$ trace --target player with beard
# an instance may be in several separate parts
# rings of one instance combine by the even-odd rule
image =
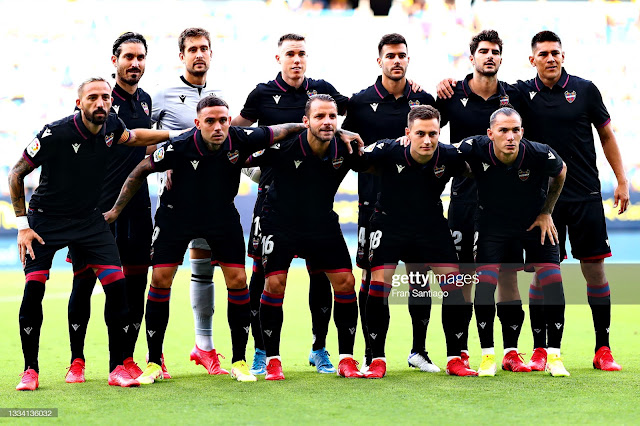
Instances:
[[[117,221],[111,224],[111,231],[115,237],[126,280],[127,300],[133,328],[128,334],[131,339],[126,345],[124,366],[133,378],[137,378],[142,372],[132,358],[144,311],[144,301],[152,233],[151,210],[148,187],[146,183]],[[113,44],[112,62],[116,70],[112,109],[128,128],[151,128],[150,116],[152,105],[150,96],[137,86],[145,70],[147,50],[146,40],[141,34],[126,32],[119,36]],[[95,275],[78,253],[71,253],[74,272],[73,285],[68,308],[69,331],[71,347],[71,363],[65,378],[67,383],[80,383],[85,381],[84,372],[85,367],[84,342],[90,314],[90,300],[96,280]],[[100,212],[109,211],[128,175],[145,156],[147,147],[115,146],[107,161],[107,173],[102,189],[99,206]]]

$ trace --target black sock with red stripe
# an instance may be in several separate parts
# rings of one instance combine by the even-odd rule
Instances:
[[[43,319],[42,301],[45,293],[45,283],[49,275],[49,271],[36,271],[26,275],[26,282],[22,301],[19,312],[19,318],[20,334],[25,364],[24,370],[31,368],[39,373],[38,357],[40,332]]]
[[[337,328],[339,352],[341,354],[353,354],[355,339],[355,334],[357,330],[357,322],[358,316],[357,299],[355,291],[351,290],[346,292],[334,291],[334,322]]]
[[[132,326],[129,321],[129,316],[126,295],[126,287],[124,275],[119,266],[99,266],[95,272],[102,285],[105,296],[105,301],[104,316],[107,327],[109,344],[109,372],[113,371],[118,365],[122,365],[125,358],[124,351],[129,339],[128,333]]]
[[[476,284],[474,302],[474,307],[480,344],[481,348],[490,348],[494,347],[493,329],[496,312],[495,301],[495,291],[497,286],[499,265],[484,265],[477,268],[478,280],[480,281]]]
[[[332,311],[332,291],[331,284],[325,273],[321,272],[319,273],[310,273],[309,305],[311,314],[313,338],[312,350],[320,350],[326,346],[326,338]]]
[[[408,308],[412,323],[412,346],[411,353],[420,353],[426,351],[425,346],[427,331],[429,325],[432,302],[429,292],[430,288],[428,284],[425,286],[410,284],[409,289]]]
[[[232,357],[232,363],[239,361],[245,360],[246,356],[246,349],[250,327],[250,297],[249,290],[246,285],[242,289],[236,289],[228,288],[228,309],[227,314],[231,335],[233,356]]]
[[[496,304],[497,315],[500,321],[501,325],[503,340],[503,348],[517,348],[519,337],[524,320],[525,314],[523,309],[521,300],[512,300],[514,301],[500,302]]]
[[[473,316],[473,302],[464,302],[460,309],[460,315],[462,315],[463,321],[463,335],[460,340],[460,345],[461,351],[468,351],[468,341],[470,324]]]
[[[547,348],[547,332],[544,311],[544,298],[542,288],[538,286],[535,282],[531,282],[529,290],[529,309],[530,321],[533,338],[533,348]]]
[[[260,320],[263,340],[267,357],[275,356],[279,355],[280,338],[283,320],[283,309],[282,309],[284,294],[277,294],[268,292],[264,289],[260,301]]]
[[[363,274],[366,274],[365,278],[362,280],[360,288],[358,295],[358,304],[359,308],[360,320],[362,331],[365,343],[365,356],[370,364],[372,357],[370,343],[367,329],[366,312],[366,307],[370,283],[371,269],[363,271]]]
[[[96,277],[92,269],[88,268],[74,272],[71,295],[70,295],[68,307],[68,321],[71,355],[71,362],[77,358],[85,359],[83,352],[87,327],[90,318],[91,302],[91,297],[96,281]]]
[[[129,341],[125,351],[125,359],[129,357],[133,357],[135,346],[137,341],[142,320],[144,316],[145,294],[147,283],[147,276],[148,266],[124,266],[123,269],[126,281],[126,286],[127,300],[129,311],[129,321],[132,326],[128,331]]]
[[[564,328],[565,301],[561,273],[559,265],[553,264],[542,264],[540,269],[537,270],[537,275],[543,292],[544,300],[544,311],[547,334],[548,347],[560,349]]]
[[[259,261],[254,261],[253,268],[253,272],[250,281],[249,292],[250,290],[250,320],[252,336],[253,336],[255,349],[263,350],[265,349],[263,341],[260,320],[260,299],[265,286],[265,281],[264,270]]]
[[[440,289],[443,295],[442,314],[443,331],[445,335],[447,356],[452,356],[459,357],[462,349],[462,342],[466,329],[468,333],[467,317],[464,313],[468,307],[468,303],[464,300],[463,286],[459,279],[460,273],[450,273],[445,276],[445,280],[440,282]]]
[[[386,336],[388,331],[390,318],[388,300],[391,289],[391,285],[380,281],[375,281],[371,280],[369,288],[369,293],[367,299],[366,312],[367,330],[373,358],[385,357],[385,350]]]
[[[145,319],[146,325],[148,350],[150,351],[148,361],[161,365],[162,350],[163,342],[169,318],[169,307],[171,288],[157,288],[150,285],[147,299]]]
[[[596,339],[595,352],[601,347],[605,346],[610,348],[609,335],[609,331],[611,320],[611,303],[609,282],[602,285],[597,285],[587,284],[587,288],[588,302],[591,309]]]

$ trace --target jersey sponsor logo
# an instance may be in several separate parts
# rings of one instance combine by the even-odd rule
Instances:
[[[500,97],[500,106],[505,106],[509,104],[509,96],[507,95],[505,95]]]
[[[167,150],[165,151],[169,152],[173,152],[174,150],[173,145],[171,144],[167,146]]]
[[[555,160],[556,158],[556,157],[550,150],[548,153],[548,159],[551,160]]]
[[[247,134],[245,135],[249,135],[253,133],[254,131],[255,130],[247,129],[241,129]]]
[[[34,157],[40,149],[42,147],[38,138],[34,138],[32,142],[28,145],[27,150],[27,154],[32,157]]]
[[[141,104],[142,108],[145,113],[145,114],[149,115],[150,113],[148,105],[146,102],[142,102]]]
[[[406,166],[397,164],[396,166],[397,166],[398,173],[401,173],[402,171]]]
[[[565,91],[564,95],[565,95],[566,100],[570,103],[572,103],[575,101],[576,97],[576,92],[574,91],[571,92]]]
[[[484,172],[485,171],[489,168],[489,164],[483,162],[482,164],[483,168]]]
[[[371,103],[370,105],[374,112],[376,112],[379,104],[377,103]]]
[[[281,95],[273,95],[273,98],[276,104],[279,104],[279,100],[281,99]]]
[[[334,169],[339,169],[343,163],[344,159],[345,158],[341,157],[332,160],[332,164]]]
[[[75,153],[78,153],[78,151],[81,145],[78,143],[74,143],[76,144],[72,144],[73,150],[74,148]]]
[[[164,159],[165,151],[164,147],[160,147],[154,152],[153,157],[154,162],[158,162]]]
[[[314,96],[318,94],[317,90],[311,90],[306,92],[309,97]]]
[[[239,157],[239,153],[238,150],[236,150],[232,152],[228,152],[227,155],[229,160],[232,164],[236,164]]]
[[[530,174],[530,170],[528,169],[526,170],[518,170],[518,176],[521,181],[525,181],[529,178]]]
[[[265,150],[263,150],[265,149],[258,151],[253,154],[252,155],[253,158],[258,157],[264,154]]]
[[[530,98],[531,101],[535,96],[538,93],[534,91],[530,91],[532,92],[529,92]]]
[[[302,161],[303,160],[294,160],[294,162],[296,169],[301,165]]]
[[[110,134],[105,136],[105,142],[108,147],[111,147],[112,144],[114,139],[114,133],[112,133]]]
[[[461,104],[462,103],[464,107],[466,107],[468,100],[468,98],[462,98],[461,100]]]
[[[179,98],[180,99],[183,104],[186,98],[186,95],[180,95]]]
[[[441,165],[443,166],[433,168],[435,176],[438,178],[442,177],[444,175],[445,169],[445,165]]]
[[[420,105],[420,104],[419,100],[409,100],[408,105],[409,103],[410,108],[413,108]]]
[[[120,105],[112,105],[112,107],[116,114],[119,114]]]
[[[195,171],[196,170],[199,164],[199,161],[197,160],[193,160],[190,162],[191,164]]]
[[[371,144],[366,147],[365,146],[364,152],[371,152],[375,149],[376,145],[375,143],[373,144]]]

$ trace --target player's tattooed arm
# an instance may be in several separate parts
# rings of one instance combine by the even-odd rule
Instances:
[[[140,162],[129,175],[122,187],[119,195],[112,209],[102,214],[108,223],[115,221],[124,208],[146,180],[147,176],[155,171],[152,162],[151,157],[147,157]]]
[[[37,240],[40,244],[44,244],[44,240],[33,230],[29,226],[28,220],[26,217],[26,205],[25,200],[24,177],[31,173],[35,168],[23,158],[19,160],[9,173],[9,184],[10,194],[14,211],[18,221],[18,231],[17,242],[19,250],[19,254],[22,265],[25,265],[25,257],[28,252],[32,260],[36,259],[32,248],[33,239]]]
[[[285,139],[291,135],[302,131],[306,128],[304,124],[300,123],[287,123],[283,124],[270,126],[269,127],[273,133],[273,143],[281,141]]]
[[[559,242],[558,233],[551,215],[564,185],[567,169],[566,164],[563,163],[563,167],[559,175],[549,179],[549,187],[547,197],[540,213],[534,222],[529,228],[528,232],[536,227],[540,227],[541,231],[541,244],[544,245],[545,238],[548,237],[552,245]]]

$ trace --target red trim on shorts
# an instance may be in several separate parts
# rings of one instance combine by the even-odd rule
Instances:
[[[49,273],[49,270],[39,270],[41,271],[36,271],[26,274],[25,278],[25,282],[28,281],[34,281],[41,282],[43,285],[47,281]]]
[[[244,264],[226,263],[218,261],[215,261],[221,266],[236,268],[240,268],[244,269],[245,267],[245,265]],[[213,262],[212,263],[213,265]]]
[[[428,266],[433,267],[450,267],[459,268],[459,265],[454,263],[429,263]]]
[[[373,271],[371,272],[376,271],[382,269],[394,269],[397,267],[397,263],[396,265],[382,265],[374,267],[373,267],[369,270]]]
[[[65,262],[70,263],[72,263],[72,260],[68,254],[65,259]]]
[[[74,276],[76,276],[80,275],[84,273],[90,269],[89,266],[84,266],[84,267],[76,271],[74,271]],[[90,271],[93,273],[93,270]],[[67,259],[69,259],[68,257]]]
[[[261,256],[249,254],[246,256],[254,260],[259,260],[257,261],[261,260]]]
[[[268,273],[265,274],[265,278],[267,278],[271,276],[283,274],[287,274],[288,272],[288,270],[281,270],[279,271],[275,271]]]
[[[611,252],[608,253],[594,256],[593,256],[578,258],[580,261],[584,261],[588,263],[591,263],[588,261],[596,261],[601,260],[605,258],[613,256]],[[590,262],[593,263],[597,263],[595,262]]]
[[[178,263],[171,263],[152,265],[153,270],[154,269],[164,267],[173,267],[178,266],[182,264],[182,262]]]
[[[318,272],[331,273],[337,273],[352,272],[352,269],[348,268],[340,268],[338,269],[328,269],[318,270]]]
[[[211,266],[218,266],[219,264],[220,263],[216,260],[213,260],[210,262]]]
[[[87,267],[92,268],[99,269],[97,270],[112,269],[117,269],[122,270],[122,268],[121,266],[113,265],[108,265],[92,264],[88,264]]]
[[[123,268],[123,273],[126,275],[142,275],[147,273],[149,265],[123,265],[122,270]]]

